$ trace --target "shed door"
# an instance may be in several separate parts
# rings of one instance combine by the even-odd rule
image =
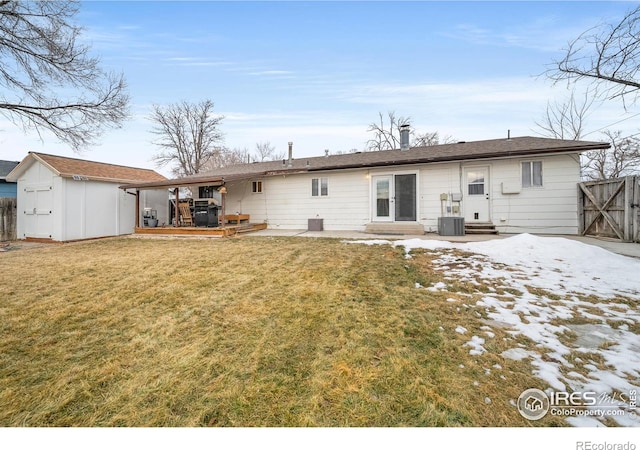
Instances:
[[[34,185],[25,187],[23,217],[24,219],[23,238],[51,238],[53,222],[52,221],[52,186],[48,185]]]

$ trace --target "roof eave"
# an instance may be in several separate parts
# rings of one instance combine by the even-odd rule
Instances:
[[[481,159],[504,158],[509,158],[521,156],[525,156],[555,154],[570,154],[581,153],[585,151],[610,148],[610,144],[604,143],[592,146],[572,147],[567,147],[552,149],[541,149],[521,150],[506,152],[500,152],[486,153],[478,155],[461,155],[437,157],[428,157],[398,160],[393,160],[365,163],[357,163],[318,167],[314,168],[312,167],[308,168],[308,172],[345,169],[361,169],[375,167],[384,167],[401,165],[422,164],[448,162],[468,161]]]
[[[421,157],[409,159],[343,164],[326,165],[317,167],[289,168],[256,172],[248,172],[230,175],[225,175],[198,177],[188,177],[157,182],[133,183],[120,186],[121,189],[146,189],[171,188],[219,183],[223,184],[232,181],[254,178],[291,175],[322,171],[353,169],[359,169],[417,164],[422,164],[498,158],[510,158],[522,156],[557,154],[570,154],[581,153],[586,151],[611,148],[609,143],[594,143],[588,145],[559,147],[553,148],[537,148],[521,150],[493,152],[484,153],[476,155],[461,155],[434,157]]]

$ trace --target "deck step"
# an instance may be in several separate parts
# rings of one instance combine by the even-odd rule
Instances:
[[[498,231],[493,223],[489,222],[465,222],[465,234],[498,234]]]

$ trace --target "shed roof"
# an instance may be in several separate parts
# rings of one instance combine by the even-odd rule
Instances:
[[[590,150],[610,148],[610,144],[605,142],[562,140],[527,136],[522,137],[455,143],[424,147],[414,147],[406,151],[398,150],[376,151],[314,157],[306,157],[292,160],[290,166],[287,160],[256,163],[247,163],[222,168],[192,176],[160,182],[123,186],[123,188],[149,188],[163,186],[181,186],[203,184],[209,182],[221,182],[235,179],[321,171],[403,165],[513,157],[567,153],[579,153]]]
[[[132,182],[145,182],[166,180],[166,177],[152,170],[112,164],[59,156],[41,153],[30,152],[11,172],[7,177],[10,181],[16,181],[22,172],[29,167],[36,161],[39,161],[59,176],[67,178],[79,177],[81,179],[121,183]]]

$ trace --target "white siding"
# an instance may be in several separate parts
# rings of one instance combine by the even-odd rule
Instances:
[[[417,218],[427,231],[437,231],[437,218],[442,216],[440,194],[462,193],[460,216],[464,215],[465,197],[463,176],[465,168],[479,165],[489,167],[489,206],[491,220],[502,233],[576,234],[578,230],[577,219],[577,185],[580,175],[579,160],[576,154],[548,156],[416,165],[371,169],[351,170],[271,177],[263,179],[263,194],[251,193],[251,181],[227,183],[226,214],[239,212],[251,214],[251,221],[256,223],[267,222],[270,228],[293,229],[306,229],[308,218],[323,218],[325,230],[351,230],[362,231],[371,220],[371,176],[376,175],[406,173],[418,173],[417,187],[418,193]],[[521,161],[543,161],[543,187],[521,188]],[[311,197],[311,178],[329,177],[329,195],[325,197]],[[503,194],[503,184],[509,188],[518,193]]]
[[[493,221],[500,232],[511,233],[578,234],[577,200],[577,184],[580,180],[580,168],[578,155],[558,155],[556,156],[536,157],[497,161],[493,163],[492,203]],[[543,187],[521,188],[519,193],[503,194],[501,182],[521,187],[521,161],[542,161]]]
[[[133,232],[133,220],[135,216],[135,199],[132,200],[125,198],[125,193],[114,183],[94,181],[80,181],[64,178],[64,221],[61,226],[63,231],[60,238],[56,239],[65,241],[129,234]]]
[[[268,223],[269,228],[280,229],[307,229],[309,218],[320,218],[324,220],[324,230],[363,230],[370,219],[369,202],[369,179],[366,171],[341,171],[271,177],[263,179],[263,190],[262,194],[252,193],[252,180],[227,184],[226,209],[227,214],[238,212],[251,214],[251,223]],[[312,197],[311,192],[312,178],[328,177],[328,195],[324,197]]]
[[[453,215],[447,212],[446,207],[451,206],[446,202],[443,204],[440,200],[440,195],[445,193],[449,196],[451,194],[457,194],[462,192],[461,181],[461,165],[458,163],[446,163],[421,166],[420,175],[422,188],[419,194],[420,208],[420,221],[425,227],[426,231],[437,231],[437,221],[438,217],[442,216],[442,208],[444,207],[445,215]]]

